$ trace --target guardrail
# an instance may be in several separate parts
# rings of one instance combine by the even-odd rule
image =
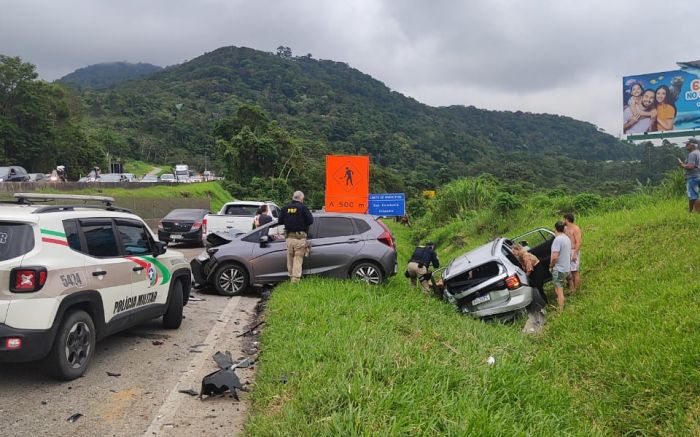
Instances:
[[[178,183],[158,182],[65,182],[0,182],[0,193],[30,192],[34,192],[48,187],[63,191],[75,191],[85,189],[115,188],[136,189],[152,186],[157,186],[161,185],[168,186],[179,185]]]

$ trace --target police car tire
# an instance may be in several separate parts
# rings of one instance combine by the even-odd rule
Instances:
[[[249,285],[249,277],[245,268],[238,264],[234,263],[232,264],[225,264],[218,267],[213,276],[213,285],[218,294],[226,296],[234,296],[243,294]],[[229,275],[232,282],[234,277],[238,277],[234,271],[239,273],[242,280],[242,286],[237,290],[229,290],[221,286],[221,275],[225,274]]]
[[[175,280],[172,287],[170,299],[170,302],[166,311],[163,316],[163,327],[166,329],[178,329],[182,323],[183,305],[184,297],[182,284],[180,280]]]
[[[87,312],[80,310],[76,310],[66,314],[60,324],[52,347],[48,355],[44,360],[44,365],[47,372],[56,379],[67,380],[73,380],[83,375],[86,371],[90,364],[95,351],[96,343],[96,333],[93,321],[91,317]],[[79,367],[72,367],[69,362],[66,350],[68,336],[69,336],[73,330],[74,335],[76,328],[80,330],[84,330],[83,339],[88,350],[84,359]]]

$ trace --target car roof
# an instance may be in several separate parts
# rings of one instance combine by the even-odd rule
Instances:
[[[444,277],[447,278],[481,265],[487,262],[501,259],[500,252],[496,253],[494,251],[505,238],[497,238],[453,259],[445,273]]]
[[[34,214],[40,208],[56,206],[72,206],[70,205],[40,204],[25,205],[13,204],[0,204],[0,221],[5,220],[18,220],[30,222],[38,222],[39,218],[63,216],[70,216],[70,218],[87,218],[91,217],[98,218],[122,218],[137,219],[141,220],[138,216],[132,213],[105,209],[98,207],[84,207],[84,205],[72,205],[73,209]]]

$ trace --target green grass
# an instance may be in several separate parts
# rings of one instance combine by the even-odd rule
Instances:
[[[511,324],[488,324],[458,315],[449,305],[410,289],[402,275],[392,278],[386,286],[374,288],[346,281],[304,279],[300,285],[283,284],[274,291],[266,312],[258,374],[252,396],[252,412],[246,428],[249,435],[487,435],[491,436],[700,435],[700,341],[700,288],[697,275],[697,233],[700,215],[687,215],[684,199],[657,200],[614,211],[579,217],[585,240],[582,250],[582,289],[579,295],[567,298],[567,307],[561,315],[551,311],[544,333],[532,338],[520,333],[524,320]],[[469,234],[453,237],[462,229],[453,223],[451,229],[433,229],[433,234],[445,232],[444,241],[461,240],[462,249],[451,243],[448,251],[453,255],[486,241],[490,235]],[[408,229],[393,227],[399,242],[400,270],[412,248]],[[536,225],[549,225],[555,216],[533,213],[529,224],[523,219],[512,234]],[[496,357],[495,366],[486,365],[488,356]]]
[[[231,195],[217,182],[203,182],[201,183],[162,185],[131,189],[123,188],[100,188],[98,183],[92,188],[76,191],[71,191],[69,194],[103,195],[117,197],[173,198],[174,197],[196,198],[211,197],[211,202],[210,207],[213,212],[217,212],[223,204],[232,200]],[[54,193],[60,191],[50,188],[41,189],[42,192],[47,192]]]
[[[124,163],[124,173],[132,173],[139,178],[142,178],[146,174],[150,172],[155,167],[160,167],[153,164],[146,163],[141,161],[128,161]]]

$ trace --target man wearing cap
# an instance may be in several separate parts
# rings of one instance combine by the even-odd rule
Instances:
[[[313,216],[307,207],[303,204],[304,198],[304,194],[300,191],[296,191],[293,195],[292,202],[284,206],[281,210],[278,220],[278,224],[285,226],[285,230],[287,253],[287,269],[292,283],[299,283],[302,273],[302,266],[304,257],[307,252],[307,235],[309,226],[313,223]]]
[[[439,260],[435,251],[435,247],[434,243],[429,241],[423,246],[417,246],[411,257],[406,269],[406,276],[410,279],[411,287],[415,288],[417,284],[417,280],[420,280],[423,292],[428,293],[430,288],[428,268],[431,263],[435,269],[439,267]]]
[[[685,163],[678,159],[679,166],[684,169],[687,186],[687,193],[689,200],[689,213],[693,212],[698,198],[700,187],[700,152],[697,148],[700,141],[694,137],[685,142],[686,149],[689,153]]]

